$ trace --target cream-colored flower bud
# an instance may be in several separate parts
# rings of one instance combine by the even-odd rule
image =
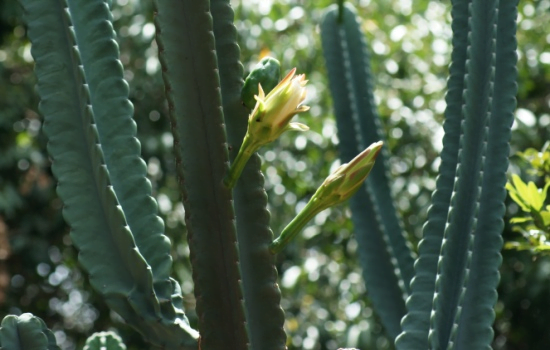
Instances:
[[[333,173],[326,178],[311,199],[322,203],[325,208],[338,204],[348,199],[357,192],[360,187],[369,174],[382,147],[383,143],[380,141],[371,145],[361,153],[348,163],[340,165]]]
[[[313,217],[323,210],[347,200],[357,192],[369,174],[382,147],[383,143],[380,141],[371,145],[351,161],[338,167],[333,173],[329,175],[317,190],[310,200],[298,215],[287,225],[278,238],[274,240],[270,246],[270,251],[275,254],[281,251],[284,246],[290,242]]]
[[[304,131],[309,129],[306,125],[299,123],[290,123],[291,118],[298,113],[308,111],[309,107],[301,104],[304,100],[306,96],[306,86],[305,74],[295,75],[296,67],[289,72],[289,74],[266,96],[260,84],[259,86],[259,95],[255,96],[257,102],[255,107],[249,117],[247,135],[257,142],[254,142],[260,146],[276,140],[285,130],[293,130]]]
[[[290,121],[294,115],[309,110],[309,107],[301,104],[306,97],[306,84],[305,75],[295,75],[296,68],[294,68],[281,80],[277,86],[266,95],[263,90],[261,84],[258,85],[259,94],[255,96],[256,104],[248,119],[248,129],[238,154],[231,166],[229,172],[224,181],[225,185],[229,188],[234,187],[243,169],[251,155],[260,147],[277,139],[283,132],[290,130],[305,131],[309,129],[306,125],[299,123]]]

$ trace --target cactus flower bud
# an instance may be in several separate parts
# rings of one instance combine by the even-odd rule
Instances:
[[[383,143],[380,141],[370,146],[348,163],[340,165],[332,174],[328,176],[311,199],[324,203],[326,208],[341,203],[349,198],[358,191],[374,165],[377,156],[381,149]]]
[[[306,96],[306,85],[305,75],[295,75],[295,67],[289,73],[266,97],[261,85],[259,85],[259,95],[255,96],[257,102],[255,107],[249,117],[248,128],[248,133],[255,138],[263,145],[273,141],[279,137],[285,131],[291,129],[302,131],[310,129],[306,126],[299,123],[290,123],[290,120],[295,114],[309,110],[309,106],[300,105],[304,100]]]
[[[255,108],[256,102],[255,95],[259,95],[259,90],[258,86],[261,84],[262,88],[268,93],[277,85],[280,79],[280,65],[279,61],[271,57],[265,57],[257,64],[247,77],[244,83],[241,93],[241,97],[244,105],[251,110]]]
[[[357,192],[369,174],[381,149],[383,143],[380,141],[371,145],[351,161],[340,166],[330,175],[324,181],[301,212],[287,225],[278,238],[274,240],[270,246],[270,251],[274,254],[280,252],[285,245],[300,232],[303,227],[316,215],[323,210],[347,200]]]
[[[286,77],[282,79],[276,87],[270,92],[266,96],[260,83],[258,86],[259,90],[259,94],[255,96],[256,104],[249,117],[248,124],[248,129],[238,154],[234,161],[224,182],[228,188],[232,188],[235,184],[250,156],[258,149],[262,146],[275,140],[285,131],[290,130],[305,131],[309,129],[306,125],[300,123],[290,122],[293,116],[299,113],[309,110],[308,106],[301,105],[306,96],[305,79],[305,75],[295,75],[296,70],[294,67]]]

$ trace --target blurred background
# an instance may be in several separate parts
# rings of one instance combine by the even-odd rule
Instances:
[[[56,195],[39,114],[32,58],[20,7],[16,0],[1,0],[0,5],[0,319],[9,313],[31,312],[45,320],[64,350],[80,349],[86,337],[94,331],[116,329],[132,349],[144,347],[138,334],[124,324],[93,291],[76,261],[77,253],[71,243],[68,228],[61,216],[62,204]],[[445,87],[451,48],[450,0],[352,0],[362,19],[362,25],[372,53],[371,65],[376,82],[376,100],[390,149],[394,196],[410,239],[415,246],[420,239],[440,159]],[[309,79],[307,103],[311,112],[300,114],[299,119],[311,127],[309,132],[284,134],[277,142],[261,149],[273,231],[277,234],[304,205],[327,174],[339,164],[336,148],[338,141],[319,38],[319,24],[324,8],[336,1],[274,0],[234,0],[233,5],[244,67],[247,73],[262,56],[270,55],[281,61],[284,75],[294,66]],[[334,349],[345,346],[363,349],[392,349],[370,304],[361,276],[349,210],[345,204],[318,214],[298,238],[277,257],[289,349]],[[130,86],[142,152],[168,234],[173,243],[174,277],[181,282],[188,316],[195,323],[194,300],[183,208],[177,188],[164,92],[154,36],[152,1],[112,0],[113,14],[127,80]],[[550,345],[550,258],[526,251],[504,251],[493,348],[502,350],[547,349]],[[550,0],[521,0],[519,8],[518,28],[519,82],[518,105],[513,133],[511,155],[530,147],[539,149],[550,137]],[[519,174],[525,164],[512,157],[511,170]],[[519,208],[507,199],[507,221]],[[518,238],[507,224],[504,236],[506,240]]]

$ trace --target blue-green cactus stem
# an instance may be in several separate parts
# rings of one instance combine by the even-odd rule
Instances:
[[[111,183],[93,115],[93,101],[91,109],[87,82],[83,73],[91,63],[116,61],[119,53],[113,50],[100,53],[99,57],[92,54],[82,70],[79,51],[75,49],[75,40],[71,26],[82,28],[90,23],[81,18],[72,21],[64,1],[52,0],[23,0],[23,4],[29,29],[28,34],[32,44],[31,52],[36,62],[35,68],[38,82],[38,92],[41,98],[40,110],[44,117],[44,131],[48,139],[48,150],[52,159],[52,171],[58,180],[57,192],[64,204],[63,215],[71,227],[71,238],[79,250],[79,261],[90,275],[90,283],[105,299],[106,303],[132,326],[141,332],[150,343],[169,348],[196,343],[196,332],[191,329],[181,310],[171,312],[169,317],[164,317],[154,289],[152,271],[137,247]],[[127,99],[127,92],[123,88],[109,91],[111,99],[101,100],[109,110],[118,111],[122,100]],[[108,21],[110,13],[94,11],[94,22],[98,18]],[[94,41],[80,40],[80,46],[98,44]],[[87,4],[102,6],[106,5],[101,1]],[[109,75],[109,79],[118,80],[116,76]],[[87,12],[88,8],[78,9]],[[97,40],[105,39],[100,35]]]
[[[126,347],[122,340],[116,333],[112,332],[99,332],[93,334],[87,339],[85,344],[83,350],[126,350]]]
[[[284,321],[284,313],[280,305],[281,295],[278,285],[277,271],[274,264],[274,256],[268,251],[268,245],[273,239],[273,234],[269,226],[270,214],[267,208],[267,197],[264,187],[264,178],[260,170],[261,164],[258,154],[252,154],[233,190],[241,270],[247,320],[251,350],[286,350],[286,335],[283,329]],[[240,91],[243,85],[243,67],[239,60],[240,50],[237,44],[237,32],[233,24],[234,14],[229,0],[211,0],[211,11],[214,22],[214,29],[222,95],[224,116],[226,123],[228,142],[231,147],[230,156],[231,160],[236,156],[247,129],[247,119],[249,112],[242,104]]]
[[[136,137],[137,128],[133,118],[133,107],[128,98],[129,88],[123,77],[124,73],[119,57],[119,52],[112,23],[112,16],[107,4],[102,0],[67,0],[74,27],[75,35],[89,91],[96,126],[112,184],[127,221],[141,253],[151,266],[155,283],[155,289],[161,298],[169,299],[172,292],[170,280],[171,267],[170,242],[164,234],[164,224],[158,215],[158,205],[151,195],[151,185],[147,178],[147,168],[145,162],[140,158],[141,152],[140,144]]]
[[[51,330],[47,328],[43,320],[29,313],[25,313],[19,316],[11,315],[5,316],[0,325],[0,349],[7,350],[61,350],[56,342],[55,336]]]
[[[389,336],[394,338],[401,332],[400,321],[405,313],[405,285],[393,262],[394,258],[387,234],[383,228],[373,199],[363,186],[350,201],[355,236],[358,242],[358,251],[364,278],[369,297]],[[347,43],[343,41],[340,33],[344,29],[337,22],[338,10],[337,5],[329,7],[321,24],[321,36],[324,56],[326,61],[330,88],[334,103],[339,140],[340,157],[343,163],[352,159],[361,149],[357,122],[357,107],[350,98],[354,96],[353,87],[349,78],[349,57],[345,51]],[[349,9],[347,4],[344,8],[344,23],[348,18],[357,26],[355,12]]]
[[[231,191],[224,186],[223,179],[228,169],[228,157],[217,55],[209,0],[182,1],[156,0],[156,11],[157,40],[168,102],[176,157],[176,166],[184,201],[189,244],[198,313],[201,349],[230,349],[241,350],[248,349],[248,340],[244,311],[235,222]]]
[[[374,100],[374,78],[370,69],[370,55],[366,40],[359,23],[356,10],[350,4],[345,4],[343,22],[338,28],[338,32],[341,38],[346,65],[346,80],[350,87],[349,102],[354,110],[353,117],[356,124],[359,145],[362,149],[375,142],[385,139],[385,133],[381,125]],[[414,254],[403,228],[401,219],[396,209],[390,187],[389,161],[390,157],[389,149],[385,147],[381,152],[373,169],[367,180],[367,186],[371,195],[388,243],[388,246],[395,261],[396,268],[402,280],[402,286],[407,296],[410,292],[410,282],[414,275]]]
[[[434,294],[438,260],[455,178],[455,173],[458,161],[461,130],[460,126],[463,120],[462,109],[462,99],[465,81],[468,38],[468,11],[469,1],[454,1],[451,11],[453,35],[452,42],[453,48],[451,56],[450,74],[447,84],[446,104],[444,128],[443,149],[441,153],[441,163],[436,181],[436,189],[432,197],[432,204],[428,211],[428,220],[423,229],[423,238],[419,245],[419,255],[415,265],[415,277],[411,284],[412,293],[407,301],[407,313],[402,322],[403,332],[396,341],[396,349],[403,350],[422,348],[428,348],[428,334],[430,326],[430,315]]]
[[[435,295],[432,307],[429,343],[432,348],[445,348],[452,344],[456,329],[461,327],[460,321],[461,313],[466,307],[482,307],[482,305],[464,305],[464,294],[469,285],[469,272],[479,267],[472,265],[472,250],[479,217],[482,188],[482,179],[485,172],[488,129],[488,123],[491,112],[491,100],[494,89],[495,49],[498,0],[473,0],[469,6],[469,23],[468,52],[463,99],[463,109],[464,119],[460,144],[459,161],[456,171],[454,189],[450,204],[438,266],[438,276],[435,286]],[[494,265],[495,271],[499,267]]]
[[[495,316],[494,308],[497,298],[496,290],[499,279],[498,269],[502,259],[500,252],[503,242],[501,235],[504,227],[503,217],[505,210],[504,202],[506,195],[505,187],[508,164],[509,143],[516,104],[517,81],[516,26],[518,0],[508,1],[500,0],[498,6],[498,14],[496,40],[496,54],[494,88],[492,99],[484,170],[483,175],[478,221],[475,232],[468,284],[464,297],[462,310],[453,342],[455,349],[469,348],[490,350],[494,334],[492,326]]]

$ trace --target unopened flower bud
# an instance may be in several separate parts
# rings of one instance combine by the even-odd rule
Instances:
[[[241,93],[243,104],[251,110],[255,107],[256,103],[255,96],[259,94],[259,90],[258,85],[261,85],[265,92],[269,93],[272,89],[276,87],[280,79],[280,65],[279,61],[271,57],[265,57],[257,64],[247,77],[244,83]]]
[[[278,238],[274,240],[270,246],[270,251],[274,254],[280,252],[285,245],[300,232],[303,227],[316,215],[323,210],[347,200],[357,192],[372,169],[383,144],[381,140],[371,145],[351,161],[338,167],[332,174],[327,177],[300,213],[287,225]]]

